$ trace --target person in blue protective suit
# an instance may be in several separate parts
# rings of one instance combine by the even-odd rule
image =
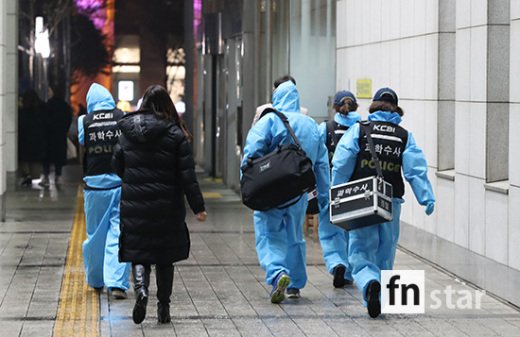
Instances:
[[[341,288],[348,284],[352,284],[351,268],[348,262],[348,232],[341,228],[330,223],[330,216],[328,207],[320,212],[318,232],[324,260],[328,270],[333,276],[333,286],[336,288]],[[334,97],[334,108],[336,112],[334,120],[322,122],[319,127],[321,139],[327,147],[330,166],[332,170],[332,159],[338,143],[341,139],[345,132],[361,118],[357,110],[358,106],[356,98],[352,92],[343,90],[337,92]]]
[[[116,122],[123,117],[124,113],[116,109],[116,105],[109,91],[99,84],[95,83],[90,87],[86,97],[88,114],[78,117],[78,141],[85,147],[83,162],[84,180],[84,208],[85,212],[87,237],[82,246],[87,284],[94,288],[102,288],[106,286],[114,298],[123,299],[127,297],[126,292],[129,286],[130,263],[120,263],[118,259],[120,228],[120,213],[119,206],[121,195],[121,180],[114,172],[111,164],[113,148],[117,142],[121,132]]]
[[[305,286],[307,279],[306,270],[305,243],[302,226],[307,205],[307,196],[306,194],[293,205],[285,208],[276,208],[266,211],[254,211],[256,249],[261,267],[266,271],[266,283],[272,286],[271,303],[279,303],[285,299],[285,291],[290,298],[299,298],[301,289]],[[286,81],[276,88],[272,97],[273,107],[286,115],[303,149],[313,164],[316,177],[318,197],[320,209],[328,208],[328,190],[330,175],[326,148],[320,137],[317,125],[313,119],[300,113],[299,94],[294,84],[290,81]],[[281,119],[273,113],[269,113],[259,119],[249,132],[246,141],[242,166],[246,164],[248,158],[255,158],[263,156],[271,152],[280,144],[286,144],[292,141],[290,136]]]
[[[353,230],[349,232],[349,262],[352,267],[352,274],[356,285],[363,294],[363,301],[371,318],[379,316],[381,312],[380,295],[381,290],[380,277],[380,270],[392,270],[394,262],[399,233],[399,225],[401,206],[403,202],[404,188],[403,176],[410,184],[416,198],[421,205],[425,206],[425,211],[428,216],[433,212],[435,200],[430,182],[427,176],[427,163],[422,151],[417,145],[412,134],[405,129],[399,126],[403,112],[398,105],[398,96],[391,88],[382,88],[375,93],[372,104],[369,108],[369,126],[377,156],[381,163],[384,180],[392,184],[393,188],[393,219],[389,222]],[[360,124],[352,126],[342,138],[338,145],[332,161],[332,184],[336,185],[374,175],[377,175],[371,157],[366,136],[360,137]]]

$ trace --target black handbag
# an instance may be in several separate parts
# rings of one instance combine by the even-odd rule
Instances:
[[[278,145],[276,149],[270,153],[262,157],[256,158],[248,158],[246,164],[241,167],[242,174],[241,183],[241,190],[242,202],[248,207],[254,210],[265,211],[276,207],[281,208],[285,208],[297,203],[304,194],[307,197],[306,193],[314,189],[316,184],[312,161],[307,157],[291,127],[286,116],[280,112],[272,108],[268,108],[261,114],[263,116],[268,113],[275,113],[283,122],[295,144]],[[293,202],[287,203],[292,200]]]

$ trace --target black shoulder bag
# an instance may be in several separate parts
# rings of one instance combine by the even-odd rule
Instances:
[[[270,153],[260,158],[248,158],[246,164],[241,167],[242,172],[241,185],[241,194],[243,203],[248,207],[254,210],[265,211],[277,207],[285,208],[295,204],[299,199],[288,204],[288,202],[314,189],[316,184],[312,161],[307,157],[298,140],[285,115],[278,111],[272,108],[268,108],[261,114],[263,116],[268,113],[275,113],[283,122],[295,144],[278,145],[276,149]]]

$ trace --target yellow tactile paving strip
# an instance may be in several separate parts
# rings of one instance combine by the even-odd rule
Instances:
[[[203,192],[202,194],[204,199],[218,199],[222,198],[222,195],[220,193],[216,192]]]
[[[205,180],[204,181],[208,182],[217,183],[223,183],[223,179],[222,178],[218,178],[208,177],[203,179]]]
[[[87,286],[85,278],[82,253],[82,243],[86,237],[85,221],[83,203],[83,194],[81,188],[78,192],[73,223],[69,245],[67,252],[66,264],[62,282],[58,312],[54,327],[54,337],[69,337],[73,336],[84,337],[95,337],[100,335],[99,330],[99,312],[100,308],[99,299],[99,294],[93,289]]]

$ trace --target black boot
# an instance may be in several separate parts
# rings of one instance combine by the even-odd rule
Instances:
[[[170,301],[170,297],[172,293],[173,282],[174,272],[174,265],[156,265],[156,277],[157,289],[158,307],[157,311],[158,319],[158,323],[170,323],[171,319],[169,307]]]
[[[170,309],[169,304],[165,304],[161,302],[158,302],[157,314],[158,316],[158,323],[169,323],[171,322]]]
[[[340,264],[334,268],[333,275],[333,286],[336,288],[343,288],[345,285],[345,280],[344,276],[346,271],[346,267],[344,265]]]
[[[374,318],[378,317],[381,313],[381,305],[380,300],[381,286],[378,281],[374,280],[368,285],[367,290],[367,310],[370,317]]]
[[[132,316],[134,323],[139,324],[145,319],[146,313],[146,308],[148,300],[148,291],[150,275],[150,266],[138,265],[132,265],[132,273],[134,281],[134,287],[136,298],[136,302],[134,306]]]

